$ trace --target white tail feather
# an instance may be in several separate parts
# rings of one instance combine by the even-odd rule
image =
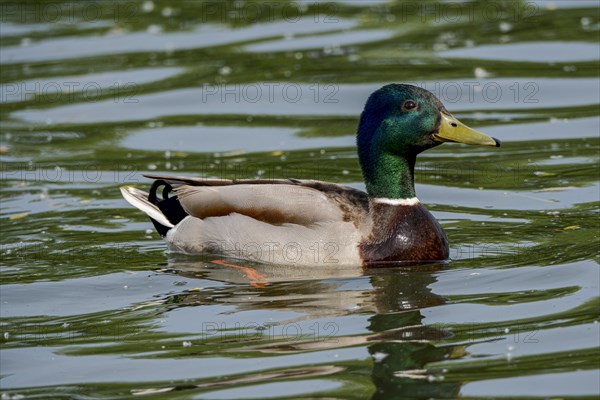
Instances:
[[[128,203],[137,208],[162,225],[169,228],[173,228],[174,226],[156,206],[148,201],[147,198],[148,194],[140,190],[130,186],[122,186],[120,189],[123,196]]]

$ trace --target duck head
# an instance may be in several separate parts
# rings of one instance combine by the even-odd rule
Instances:
[[[499,141],[464,125],[450,114],[439,100],[430,92],[416,86],[404,84],[389,84],[371,94],[361,115],[357,136],[357,142],[359,159],[367,187],[367,191],[371,197],[378,197],[399,199],[416,197],[414,187],[414,167],[417,155],[423,151],[439,145],[444,142],[451,142],[500,147]]]

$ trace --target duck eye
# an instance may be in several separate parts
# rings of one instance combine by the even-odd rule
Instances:
[[[417,106],[417,104],[412,100],[407,100],[403,103],[402,108],[403,110],[408,111],[415,109]]]

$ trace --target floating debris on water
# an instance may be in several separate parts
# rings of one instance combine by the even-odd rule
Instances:
[[[27,213],[22,213],[14,215],[13,215],[9,217],[9,220],[17,220],[25,218],[30,215]]]
[[[229,75],[232,71],[231,67],[227,66],[222,66],[224,67],[219,68],[218,73],[221,75],[225,75],[223,76]]]
[[[492,76],[492,74],[488,72],[488,71],[481,67],[476,67],[474,70],[474,74],[475,78],[480,79],[484,79]]]
[[[154,3],[151,1],[144,1],[141,8],[143,12],[148,13],[153,11],[154,9]]]

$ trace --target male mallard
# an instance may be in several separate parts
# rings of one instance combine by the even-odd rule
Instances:
[[[403,84],[389,84],[371,94],[361,115],[357,136],[358,155],[368,193],[349,187],[321,181],[288,179],[227,180],[155,175],[144,175],[155,180],[149,193],[130,187],[121,188],[122,194],[129,203],[145,212],[173,250],[190,254],[210,253],[271,263],[305,265],[332,263],[369,266],[384,265],[391,262],[421,262],[445,260],[449,254],[447,239],[440,225],[416,197],[414,186],[414,168],[417,154],[445,142],[457,142],[476,145],[501,146],[499,141],[465,126],[450,114],[434,95],[419,87]],[[161,198],[157,196],[158,187],[164,187]],[[173,189],[176,196],[167,197]]]

